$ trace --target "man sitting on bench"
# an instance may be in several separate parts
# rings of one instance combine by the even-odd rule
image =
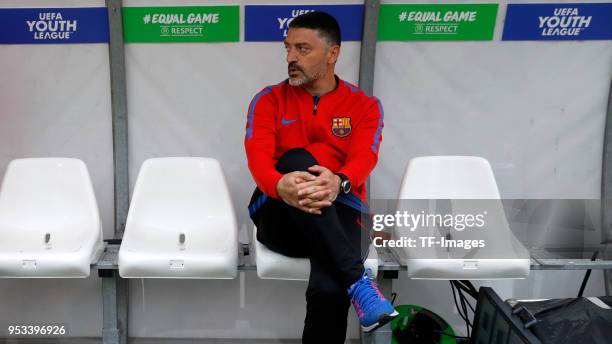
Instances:
[[[303,335],[303,343],[345,343],[348,309],[351,300],[364,330],[371,331],[385,324],[398,314],[370,278],[371,272],[363,270],[362,253],[362,238],[369,240],[368,233],[360,226],[361,212],[365,209],[366,180],[376,165],[383,124],[383,113],[380,101],[363,93],[359,88],[336,77],[334,70],[340,51],[341,40],[339,24],[333,17],[323,12],[311,12],[297,17],[291,22],[284,44],[286,48],[289,78],[279,84],[266,87],[254,97],[248,108],[245,145],[249,168],[257,185],[249,206],[249,214],[258,228],[257,240],[272,250],[289,257],[309,257],[311,268],[308,287],[306,292],[307,310]]]

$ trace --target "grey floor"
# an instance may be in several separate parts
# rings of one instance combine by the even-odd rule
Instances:
[[[240,340],[232,339],[170,339],[136,338],[129,339],[129,344],[243,344],[247,343],[251,344],[291,344],[300,343],[300,340],[292,339],[265,340],[261,339],[244,339]],[[101,344],[102,342],[101,338],[65,338],[61,339],[21,338],[22,339],[13,338],[9,339],[5,338],[0,338],[0,343],[5,344]],[[346,344],[358,344],[360,340],[347,340]]]

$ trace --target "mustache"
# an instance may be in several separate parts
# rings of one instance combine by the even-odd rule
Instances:
[[[288,69],[293,68],[297,69],[298,70],[303,72],[303,70],[301,66],[300,66],[295,62],[291,62],[290,64],[289,62]]]

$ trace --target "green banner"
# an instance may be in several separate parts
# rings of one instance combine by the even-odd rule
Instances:
[[[126,43],[165,42],[239,42],[239,6],[187,6],[185,7],[123,7],[124,39]]]
[[[492,40],[495,26],[498,4],[381,4],[380,9],[378,39],[382,41],[426,41],[485,40]]]

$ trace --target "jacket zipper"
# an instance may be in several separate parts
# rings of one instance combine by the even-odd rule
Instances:
[[[318,96],[313,96],[313,101],[314,105],[313,106],[313,115],[316,115],[317,113],[318,104],[320,99],[320,97]]]

